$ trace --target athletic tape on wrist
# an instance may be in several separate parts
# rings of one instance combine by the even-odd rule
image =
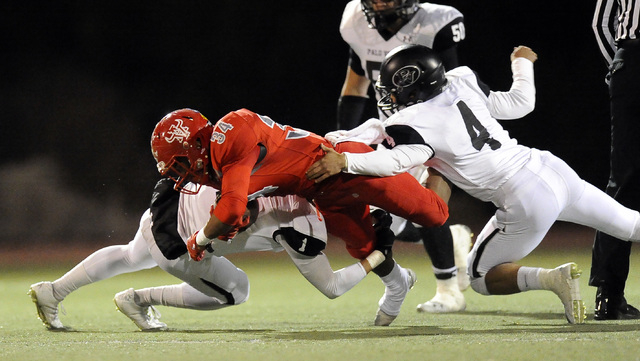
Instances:
[[[204,226],[198,233],[196,236],[196,244],[198,244],[200,246],[205,246],[211,243],[212,239],[207,238],[204,231]]]
[[[383,253],[377,250],[373,252],[368,256],[366,258],[372,269],[373,269],[380,265],[385,259],[386,258]]]

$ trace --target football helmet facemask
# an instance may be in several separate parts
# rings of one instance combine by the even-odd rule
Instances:
[[[210,122],[200,112],[190,109],[180,109],[167,114],[157,123],[151,138],[151,145],[152,153],[157,163],[157,168],[161,175],[172,179],[175,183],[174,189],[183,193],[190,194],[197,194],[201,185],[209,183],[209,144],[213,128]],[[198,185],[194,188],[188,189],[184,188],[188,181]]]
[[[400,18],[408,22],[418,10],[419,6],[419,0],[361,0],[361,8],[364,13],[370,28],[378,30],[383,30]],[[388,9],[378,11],[374,10],[374,3],[378,2],[393,3]]]
[[[399,46],[388,53],[382,63],[379,76],[375,86],[380,95],[380,99],[377,104],[380,110],[387,116],[398,111],[400,107],[405,107],[428,100],[441,93],[447,82],[444,67],[437,53],[427,47],[415,44]]]

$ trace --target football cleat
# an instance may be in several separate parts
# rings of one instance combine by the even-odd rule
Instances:
[[[162,331],[167,329],[167,325],[159,321],[160,313],[152,306],[140,306],[135,303],[135,292],[133,288],[117,293],[114,298],[114,301],[118,310],[132,320],[135,325],[142,331]]]
[[[404,286],[399,291],[394,293],[390,292],[389,288],[386,288],[384,294],[380,300],[379,305],[374,322],[374,326],[389,326],[396,318],[400,312],[400,308],[409,290],[413,288],[417,278],[415,273],[413,270],[400,267],[405,282]]]
[[[454,250],[454,258],[457,269],[457,278],[460,291],[465,291],[470,285],[470,279],[467,273],[467,256],[471,249],[473,233],[468,226],[460,224],[451,225],[450,228],[453,240]]]
[[[466,302],[462,293],[458,290],[451,292],[437,292],[435,296],[430,300],[417,306],[417,312],[438,313],[447,313],[460,312],[466,310]]]
[[[55,298],[53,294],[53,287],[51,282],[44,281],[46,282],[41,282],[31,285],[28,293],[36,306],[38,317],[49,330],[56,331],[67,330],[70,329],[64,326],[58,317],[58,306],[60,301]]]
[[[575,263],[567,263],[549,271],[541,280],[543,287],[552,291],[559,297],[563,304],[567,321],[572,324],[580,324],[585,322],[586,316],[586,308],[580,294],[579,285],[579,279],[581,272]]]
[[[378,308],[376,315],[376,317],[374,323],[375,326],[388,326],[397,318],[397,314],[396,316],[392,316],[387,314],[379,309]]]

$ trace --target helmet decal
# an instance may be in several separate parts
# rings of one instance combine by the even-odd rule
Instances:
[[[420,68],[414,65],[408,65],[397,70],[394,74],[392,78],[392,82],[396,87],[401,88],[413,85],[420,78],[421,72]]]
[[[165,173],[167,169],[166,165],[164,161],[161,161],[157,163],[157,168],[159,173],[163,174]]]
[[[379,76],[374,88],[379,92],[380,96],[378,103],[378,108],[383,114],[394,113],[405,107],[431,99],[442,92],[447,83],[445,71],[441,61],[436,52],[425,46],[417,44],[406,44],[395,48],[388,53],[381,64]]]
[[[165,135],[165,140],[169,143],[176,141],[183,142],[187,140],[190,136],[189,129],[183,125],[182,119],[176,119],[177,124],[172,124],[167,133],[168,137]]]

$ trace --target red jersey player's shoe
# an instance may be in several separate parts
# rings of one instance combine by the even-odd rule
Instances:
[[[374,323],[375,326],[388,326],[395,320],[400,311],[400,309],[409,290],[414,286],[417,277],[414,271],[410,269],[406,269],[396,265],[400,271],[403,283],[392,289],[390,287],[386,287],[385,292],[379,302],[379,306]]]

